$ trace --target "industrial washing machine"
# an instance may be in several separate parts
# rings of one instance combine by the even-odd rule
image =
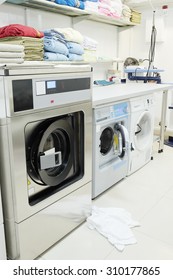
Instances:
[[[120,103],[106,104],[106,105],[93,109],[93,170],[92,193],[92,198],[96,197],[122,179],[126,177],[128,170],[129,139],[129,102],[122,102]]]
[[[128,175],[133,173],[142,167],[151,160],[154,131],[154,98],[153,94],[148,94],[150,95],[145,95],[141,97],[133,98],[130,101],[131,120],[130,137],[130,145],[129,164]]]
[[[6,247],[5,242],[4,227],[4,223],[3,216],[2,207],[1,192],[1,186],[0,188],[0,260],[5,260],[6,258]]]
[[[0,178],[1,182],[4,213],[5,232],[7,245],[7,254],[9,259],[34,259],[79,225],[84,222],[91,212],[92,147],[92,111],[91,100],[92,78],[92,68],[88,65],[58,65],[48,64],[41,66],[27,66],[5,67],[0,69],[0,138],[0,160],[2,165]]]

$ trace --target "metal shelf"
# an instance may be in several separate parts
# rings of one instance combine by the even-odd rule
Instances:
[[[35,8],[36,9],[48,11],[52,12],[69,16],[71,16],[73,20],[73,23],[76,23],[82,20],[84,20],[88,19],[94,21],[105,23],[107,24],[121,27],[126,26],[135,26],[136,24],[124,20],[120,18],[121,19],[116,19],[106,16],[95,13],[93,13],[89,11],[71,7],[63,5],[59,5],[50,1],[44,0],[7,0],[8,4],[9,3],[20,5],[27,7]]]

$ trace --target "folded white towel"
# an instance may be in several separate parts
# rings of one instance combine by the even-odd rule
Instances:
[[[0,58],[22,58],[26,55],[25,54],[24,52],[12,52],[2,51],[4,52],[0,52]]]
[[[24,59],[22,58],[1,58],[0,56],[0,63],[6,64],[11,63],[19,63],[19,64],[24,62]]]
[[[3,51],[6,52],[23,52],[24,50],[24,46],[15,44],[11,44],[0,42],[0,51],[3,52]]]
[[[91,229],[95,229],[101,234],[107,238],[109,242],[115,246],[119,251],[123,251],[126,244],[127,245],[134,244],[137,242],[130,228],[137,226],[139,226],[139,223],[131,218],[131,214],[124,209],[122,208],[99,208],[93,205],[92,210],[92,214],[91,216],[87,218],[87,223],[89,228]]]
[[[65,39],[68,41],[75,42],[81,44],[82,44],[84,39],[82,34],[78,31],[73,29],[74,28],[53,28],[52,30],[56,31],[64,35]]]

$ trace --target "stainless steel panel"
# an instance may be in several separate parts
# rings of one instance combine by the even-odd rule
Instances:
[[[5,165],[3,169],[2,179],[3,191],[7,200],[5,204],[5,209],[6,213],[11,220],[12,211],[15,211],[15,221],[20,222],[30,216],[36,213],[48,205],[72,192],[87,183],[91,180],[91,174],[92,140],[92,121],[91,102],[68,107],[54,110],[45,111],[38,113],[16,117],[11,119],[11,123],[6,127],[1,127],[4,135],[7,141],[4,141],[5,138],[2,139],[1,146],[2,153],[0,158],[1,162],[5,162]],[[80,180],[60,191],[34,206],[30,206],[28,202],[27,175],[26,165],[25,144],[25,140],[24,129],[25,125],[29,122],[40,120],[44,120],[51,117],[60,116],[67,113],[75,112],[80,110],[84,111],[85,117],[85,128],[84,132],[85,136],[85,147],[84,155],[85,153],[84,164],[85,168],[84,172],[84,176]],[[15,206],[13,210],[12,210],[14,204]],[[8,142],[9,148],[7,145]]]
[[[8,257],[12,259],[34,259],[46,250],[51,246],[57,242],[71,231],[80,225],[91,213],[91,182],[90,182],[75,191],[56,202],[46,207],[40,211],[36,214],[28,218],[20,223],[13,224],[17,233],[18,238],[11,234],[7,236],[8,253]],[[10,221],[7,220],[6,223],[10,225]],[[17,245],[12,247],[11,244]]]
[[[35,75],[33,79],[32,78],[33,84],[33,95],[34,109],[23,111],[15,112],[14,114],[13,96],[12,81],[21,79],[19,80],[31,79],[31,76],[27,75],[19,76],[21,77],[15,76],[17,77],[10,76],[4,77],[4,83],[6,103],[6,113],[8,117],[12,117],[14,116],[32,113],[37,110],[40,111],[58,108],[69,106],[82,102],[87,102],[92,99],[91,98],[91,89],[89,89],[78,91],[67,92],[63,93],[43,95],[37,96],[36,93],[36,87],[35,82],[56,79],[62,79],[66,78],[71,79],[78,77],[79,78],[86,77],[90,77],[91,79],[91,73],[81,73],[77,74],[77,73],[64,74],[58,73],[60,74],[47,74],[47,76],[43,75]],[[23,94],[23,98],[25,98],[25,91]],[[92,78],[91,80],[91,85],[92,83]]]
[[[6,251],[5,242],[4,229],[4,225],[2,224],[0,224],[0,260],[6,260]]]
[[[5,232],[7,243],[7,250],[8,256],[12,259],[32,259],[36,257],[55,243],[85,220],[89,214],[91,209],[91,186],[92,164],[92,117],[91,94],[91,89],[85,91],[81,90],[79,101],[76,94],[73,102],[73,95],[68,99],[68,93],[65,99],[61,98],[54,103],[49,103],[49,100],[44,101],[42,105],[36,106],[37,109],[14,113],[13,107],[12,88],[12,80],[16,79],[42,79],[71,77],[91,77],[91,67],[87,66],[76,66],[70,69],[71,66],[64,65],[63,68],[51,66],[46,69],[30,69],[15,68],[7,69],[9,76],[5,76],[5,71],[1,70],[0,73],[5,77],[0,77],[0,100],[2,103],[3,112],[0,113],[0,160],[3,164],[0,170],[0,182],[2,186],[2,199],[4,214]],[[81,111],[84,113],[84,176],[76,182],[70,184],[65,188],[32,206],[28,203],[28,178],[26,164],[25,139],[25,128],[28,123],[36,123],[52,118]],[[14,77],[9,75],[14,73]],[[43,75],[39,73],[47,73]],[[48,106],[44,102],[48,102]],[[34,128],[34,126],[29,127]]]
[[[43,74],[45,75],[57,73],[76,73],[76,77],[79,73],[84,72],[91,72],[92,70],[90,65],[88,64],[77,64],[73,63],[67,64],[62,64],[50,62],[46,62],[40,61],[42,62],[24,62],[23,64],[17,65],[11,65],[0,67],[0,75],[5,76],[8,72],[8,75],[14,76],[14,75],[18,76],[23,75],[32,75],[34,78],[34,75]]]

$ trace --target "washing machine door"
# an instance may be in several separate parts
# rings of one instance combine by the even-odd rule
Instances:
[[[36,125],[27,141],[26,149],[27,159],[27,167],[28,175],[35,184],[34,188],[36,189],[35,194],[36,200],[42,199],[67,186],[79,178],[83,177],[84,169],[84,139],[83,126],[81,126],[81,122],[83,119],[82,112],[56,118],[46,120]],[[30,201],[34,200],[34,196],[31,194]]]
[[[143,150],[150,144],[151,140],[152,132],[153,134],[152,127],[152,119],[151,114],[147,111],[146,111],[142,113],[136,123],[134,132],[134,136],[135,148],[142,151]]]
[[[126,142],[129,140],[127,139],[126,138],[127,135],[125,133],[126,129],[122,124],[118,123],[116,123],[114,127],[115,131],[114,138],[114,146],[116,143],[117,148],[119,152],[119,158],[124,158],[126,151]]]
[[[122,158],[125,156],[126,144],[126,139],[124,131],[124,126],[118,123],[115,123],[115,125],[106,127],[102,132],[100,138],[100,153],[104,156],[111,154],[115,159],[115,155],[118,157]]]
[[[100,153],[103,155],[107,155],[109,153],[113,146],[114,138],[114,132],[112,128],[110,127],[106,127],[102,132],[100,138]]]

